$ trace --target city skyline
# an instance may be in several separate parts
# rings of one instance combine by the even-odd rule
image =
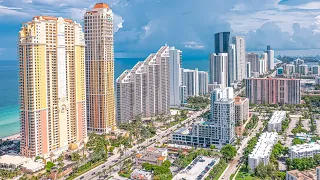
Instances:
[[[229,0],[223,3],[217,2],[204,1],[201,13],[198,9],[190,10],[192,1],[187,1],[182,5],[178,3],[169,3],[171,7],[181,6],[178,11],[172,12],[165,0],[150,2],[144,5],[143,0],[135,1],[117,0],[106,1],[117,12],[115,15],[115,57],[143,57],[149,52],[153,51],[162,44],[167,43],[180,49],[189,57],[202,57],[213,51],[212,39],[214,33],[222,31],[229,31],[235,35],[240,35],[245,37],[247,41],[247,50],[264,50],[266,45],[270,44],[275,50],[284,49],[303,49],[320,48],[319,41],[320,37],[318,27],[318,11],[317,6],[318,2],[310,0],[299,2],[294,0],[288,1],[273,0],[268,2],[250,3],[249,1],[237,2],[234,0]],[[65,2],[48,0],[43,1],[35,0],[18,0],[14,1],[2,0],[0,3],[0,15],[1,17],[0,24],[6,27],[0,31],[0,37],[5,43],[0,43],[0,58],[5,60],[16,59],[15,54],[16,50],[14,38],[21,24],[36,15],[49,15],[60,16],[74,20],[78,22],[82,22],[82,14],[93,7],[94,1],[77,1],[77,3],[70,1]],[[152,8],[160,5],[168,9],[168,15],[158,15],[151,12]],[[140,14],[138,10],[143,4],[146,8],[146,14]],[[222,7],[216,12],[212,12],[208,10],[214,6]],[[171,25],[183,27],[183,29],[170,30]],[[209,18],[203,18],[200,24],[199,17],[216,17],[214,21]],[[193,27],[202,27],[201,30],[195,31]],[[159,30],[160,25],[165,29],[164,33]],[[243,17],[247,17],[248,21],[244,22]],[[187,25],[190,19],[195,21]],[[165,20],[169,22],[168,25],[164,25]],[[261,34],[267,34],[266,38]],[[179,24],[174,24],[178,20]],[[128,44],[124,48],[123,44]]]

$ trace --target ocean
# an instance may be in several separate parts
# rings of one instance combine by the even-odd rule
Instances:
[[[0,60],[0,138],[10,136],[19,133],[20,128],[19,119],[19,103],[18,82],[19,68],[18,70],[19,62],[16,60]],[[115,78],[117,78],[123,71],[127,69],[131,69],[138,61],[143,61],[145,58],[120,58],[115,60]],[[208,71],[208,59],[197,59],[199,60],[191,59],[183,59],[182,66],[184,68],[193,69],[197,68],[203,71]]]

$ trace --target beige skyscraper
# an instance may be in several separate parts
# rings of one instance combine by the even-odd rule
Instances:
[[[115,108],[114,85],[114,51],[113,28],[113,15],[112,11],[108,5],[103,3],[97,3],[92,10],[85,13],[84,18],[84,24],[86,47],[85,56],[86,66],[86,84],[87,106],[87,110],[88,130],[100,133],[108,132],[112,127],[116,125],[115,118]]]
[[[57,155],[63,151],[68,149],[69,145],[75,147],[83,145],[85,139],[87,138],[85,89],[84,36],[81,25],[68,19],[45,16],[35,16],[33,20],[28,22],[23,25],[19,33],[19,41],[18,45],[20,65],[20,110],[21,132],[21,154],[28,157],[43,156],[47,159],[50,154]]]

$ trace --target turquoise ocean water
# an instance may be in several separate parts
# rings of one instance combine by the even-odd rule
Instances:
[[[19,104],[18,81],[18,75],[19,71],[18,66],[18,61],[14,60],[1,60],[0,63],[0,138],[6,137],[12,135],[19,133],[20,126],[19,123]],[[145,58],[132,58],[128,59],[123,58],[119,59],[115,59],[115,79],[126,69],[130,69],[139,61],[143,61]],[[191,69],[198,68],[202,70],[208,71],[208,60],[189,60],[183,59],[183,67]]]

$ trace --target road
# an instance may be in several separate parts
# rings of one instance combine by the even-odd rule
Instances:
[[[238,153],[234,159],[229,165],[228,169],[220,176],[219,180],[221,179],[225,179],[229,180],[231,175],[237,171],[235,170],[237,170],[240,158],[242,157],[246,146],[247,146],[248,141],[258,133],[260,128],[263,127],[263,121],[259,119],[258,124],[253,130],[251,134],[242,140],[241,145],[237,151]]]
[[[163,142],[168,135],[173,131],[174,131],[180,127],[178,126],[188,123],[210,109],[209,105],[207,108],[201,111],[198,111],[192,114],[190,117],[178,124],[173,126],[149,139],[140,144],[136,145],[127,151],[126,156],[121,158],[123,159],[121,161],[126,158],[133,155],[135,151],[138,151],[138,146],[143,146],[147,147],[151,145],[155,142],[160,141],[158,142]],[[119,162],[115,162],[117,159],[118,161],[120,157],[119,153],[109,157],[107,161],[104,163],[96,167],[76,178],[74,179],[76,180],[80,180],[97,179],[96,175],[97,177],[98,172],[102,172],[104,168],[105,169],[109,169],[109,167],[114,165]]]

